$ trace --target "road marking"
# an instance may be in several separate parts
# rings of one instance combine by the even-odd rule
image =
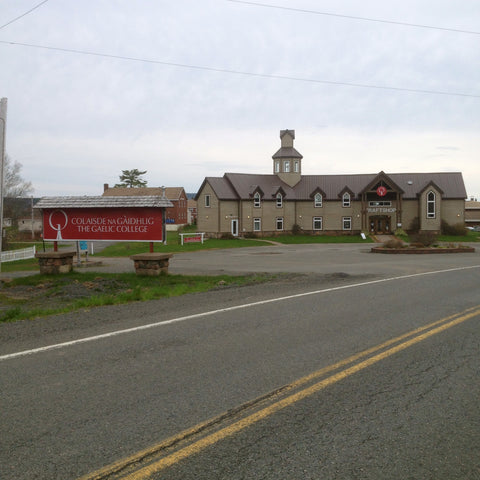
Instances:
[[[68,347],[121,335],[173,324],[232,311],[293,299],[298,298],[365,286],[375,284],[417,277],[471,269],[480,268],[480,264],[471,266],[432,271],[381,279],[318,290],[291,295],[245,304],[194,314],[130,328],[110,332],[102,334],[70,341],[27,350],[17,352],[0,356],[0,361],[8,360],[30,355],[41,353],[52,350]]]
[[[152,475],[189,457],[220,441],[237,433],[287,407],[292,405],[366,368],[448,329],[480,315],[480,304],[464,311],[431,323],[384,342],[376,346],[353,355],[304,377],[273,393],[272,398],[279,392],[284,393],[288,390],[292,390],[312,381],[340,368],[349,366],[315,383],[272,403],[256,412],[201,438],[187,446],[131,473],[122,476],[121,471],[126,468],[140,462],[145,458],[160,454],[168,448],[204,432],[209,427],[220,424],[231,416],[224,414],[184,431],[177,435],[138,453],[80,478],[79,480],[101,480],[113,474],[118,474],[125,480],[143,480],[148,478]],[[256,403],[250,402],[248,407]],[[369,358],[361,360],[364,356]]]

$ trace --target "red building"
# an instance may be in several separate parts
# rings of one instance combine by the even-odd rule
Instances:
[[[173,230],[188,223],[187,206],[187,196],[183,187],[141,187],[137,188],[119,187],[114,187],[110,188],[108,184],[104,184],[104,189],[103,196],[165,196],[174,206],[166,208],[166,218],[167,230]]]

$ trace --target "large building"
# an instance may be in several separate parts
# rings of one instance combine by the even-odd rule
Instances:
[[[466,192],[462,174],[458,172],[424,173],[386,173],[339,175],[302,175],[302,155],[294,148],[295,130],[281,130],[281,147],[273,156],[273,174],[225,173],[223,177],[206,177],[196,196],[198,230],[204,232],[213,237],[229,234],[236,236],[255,233],[259,236],[300,231],[316,234],[357,234],[361,232],[377,234],[390,234],[397,229],[439,232],[443,221],[451,225],[464,224]]]

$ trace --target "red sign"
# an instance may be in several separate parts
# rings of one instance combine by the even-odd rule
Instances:
[[[201,242],[202,240],[202,236],[200,235],[196,235],[194,236],[185,236],[183,240],[184,243],[186,243]]]
[[[43,209],[43,221],[44,239],[52,241],[71,240],[105,240],[128,241],[163,241],[162,209],[158,208],[77,208]]]
[[[386,187],[382,186],[381,186],[377,188],[376,192],[378,196],[382,197],[386,195],[387,194],[387,190]]]

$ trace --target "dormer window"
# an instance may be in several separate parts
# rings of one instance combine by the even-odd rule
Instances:
[[[350,207],[351,203],[351,198],[349,193],[347,192],[345,192],[342,197],[342,206],[345,207]]]
[[[283,197],[281,193],[277,193],[276,198],[276,205],[278,208],[282,208],[283,204]]]
[[[261,197],[259,192],[256,192],[254,195],[254,207],[258,208],[259,207],[261,206]]]
[[[317,207],[315,208],[322,207],[323,203],[323,199],[322,194],[318,193],[314,195],[314,206]]]

